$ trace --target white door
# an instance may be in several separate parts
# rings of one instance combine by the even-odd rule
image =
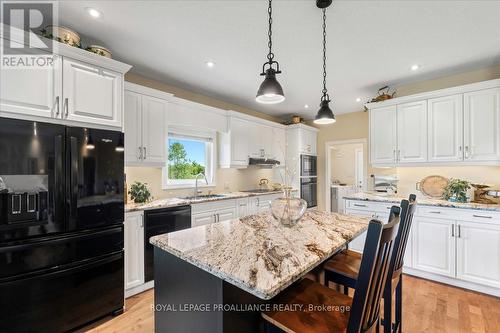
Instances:
[[[216,212],[217,216],[217,222],[220,222],[230,220],[237,218],[236,209],[237,208],[226,208],[228,209],[223,209],[219,210]]]
[[[464,135],[465,159],[475,161],[491,161],[500,160],[500,88],[484,90],[464,94]]]
[[[361,190],[365,188],[364,173],[364,153],[363,149],[361,149],[357,148],[356,150],[355,148],[355,187]]]
[[[144,238],[143,217],[143,213],[131,213],[125,215],[124,230],[124,241],[125,263],[125,289],[129,289],[144,283]]]
[[[124,109],[124,121],[125,155],[125,164],[136,164],[142,162],[142,124],[141,101],[141,95],[130,91],[125,91],[124,102],[125,102]]]
[[[463,160],[463,115],[462,94],[447,96],[428,100],[428,162],[438,162],[459,161]]]
[[[500,288],[500,224],[490,224],[475,222],[468,222],[458,221],[456,225],[460,228],[457,232],[457,278],[467,281],[492,286],[490,287]]]
[[[118,127],[122,127],[122,101],[123,79],[121,74],[74,60],[63,58],[63,90],[64,94],[63,109],[63,118],[76,121]]]
[[[191,227],[195,227],[199,226],[206,225],[213,223],[216,221],[216,213],[214,212],[206,212],[202,213],[194,214],[192,216],[191,223]]]
[[[236,118],[232,117],[230,121],[231,141],[231,164],[236,165],[241,165],[243,166],[248,165],[249,151],[249,122]]]
[[[62,107],[62,58],[56,55],[52,55],[53,66],[48,67],[34,68],[28,67],[24,68],[18,67],[14,68],[10,68],[6,66],[0,66],[0,112],[6,112],[27,115],[45,117],[61,117]]]
[[[389,164],[391,165],[395,163],[397,146],[396,145],[397,139],[396,132],[397,134],[396,117],[396,106],[389,107],[370,110],[370,148],[371,164]]]
[[[419,217],[414,217],[413,226],[413,268],[437,274],[453,277],[455,276],[455,222],[451,220],[440,219]]]
[[[166,122],[167,102],[164,100],[144,95],[142,95],[142,132],[143,162],[149,164],[156,164],[160,166],[164,166],[167,154],[166,149],[167,132],[166,129],[167,125]]]
[[[427,162],[427,102],[425,101],[402,104],[397,106],[397,159],[397,163],[410,163]]]

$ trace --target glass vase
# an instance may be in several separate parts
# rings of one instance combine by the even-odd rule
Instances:
[[[292,226],[296,224],[303,216],[306,211],[307,207],[307,202],[300,198],[296,198],[292,196],[292,189],[288,187],[284,189],[283,197],[273,200],[271,204],[271,212],[274,218],[279,221],[282,225],[287,226]]]

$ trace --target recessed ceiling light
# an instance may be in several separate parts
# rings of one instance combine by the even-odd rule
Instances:
[[[208,68],[213,68],[215,65],[216,64],[212,61],[206,61],[205,63]]]
[[[306,108],[309,108],[309,106],[310,105],[306,104],[305,103],[304,108],[308,109]]]
[[[414,71],[418,70],[420,67],[418,64],[415,64],[411,66],[411,70]]]
[[[89,15],[95,18],[97,18],[101,16],[101,13],[97,10],[93,8],[88,7],[85,9]]]
[[[356,102],[361,102],[361,98],[359,96],[357,99],[356,97]]]

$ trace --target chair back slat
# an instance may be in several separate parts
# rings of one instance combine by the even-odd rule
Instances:
[[[362,333],[375,332],[375,329],[378,324],[380,315],[380,302],[387,279],[388,275],[392,276],[392,272],[390,272],[390,265],[393,254],[395,237],[396,239],[400,217],[400,208],[394,205],[391,209],[391,220],[388,224],[384,225],[378,220],[372,220],[369,225],[364,249],[350,314],[347,333]]]

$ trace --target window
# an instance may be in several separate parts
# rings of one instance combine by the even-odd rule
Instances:
[[[196,176],[201,173],[205,175],[210,186],[215,186],[214,181],[214,146],[215,134],[208,132],[196,131],[185,129],[176,129],[178,130],[169,129],[167,146],[168,161],[163,173],[164,177],[164,188],[169,188],[190,187],[194,186]],[[198,186],[207,186],[204,177],[199,176]]]

